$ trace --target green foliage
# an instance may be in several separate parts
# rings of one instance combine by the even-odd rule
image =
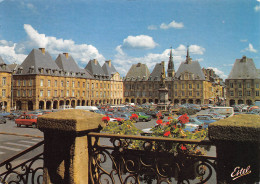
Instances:
[[[141,131],[135,127],[135,126],[132,121],[127,120],[129,121],[125,121],[120,125],[118,125],[118,122],[109,122],[106,127],[104,127],[102,131],[106,132],[107,133],[115,134],[126,135],[139,135]]]

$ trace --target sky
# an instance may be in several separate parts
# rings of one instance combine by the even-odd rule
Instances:
[[[156,63],[165,61],[167,69],[171,47],[176,72],[181,62],[185,61],[188,46],[191,58],[200,62],[201,67],[213,69],[223,79],[227,78],[235,61],[243,56],[253,58],[256,68],[260,69],[260,0],[139,0],[14,0],[0,0],[0,55],[6,64],[16,63],[21,64],[33,48],[45,48],[52,56],[54,61],[60,53],[68,52],[83,69],[91,59],[97,59],[101,65],[109,59],[123,78],[133,64],[141,63],[146,64],[151,73]]]

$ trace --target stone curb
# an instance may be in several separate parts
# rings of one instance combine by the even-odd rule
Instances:
[[[37,136],[25,134],[9,133],[5,132],[0,132],[0,134],[9,135],[21,136],[28,137],[42,138],[45,138],[42,136]]]

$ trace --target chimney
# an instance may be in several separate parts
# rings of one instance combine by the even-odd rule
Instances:
[[[111,60],[109,60],[105,62],[109,65],[110,68],[111,66]]]
[[[68,55],[69,57],[68,53],[63,53],[68,60]]]
[[[41,49],[42,54],[45,54],[45,48],[39,48],[40,51]]]
[[[97,65],[97,60],[95,59],[93,60],[95,65]]]

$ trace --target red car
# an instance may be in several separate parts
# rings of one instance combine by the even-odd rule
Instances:
[[[107,114],[108,117],[116,119],[118,122],[122,123],[124,120],[124,118],[121,118],[117,117],[113,114]]]
[[[21,127],[21,125],[25,125],[26,127],[31,126],[34,128],[38,127],[37,126],[37,120],[38,116],[33,114],[24,114],[20,115],[15,121],[15,124],[17,124],[17,127]]]

